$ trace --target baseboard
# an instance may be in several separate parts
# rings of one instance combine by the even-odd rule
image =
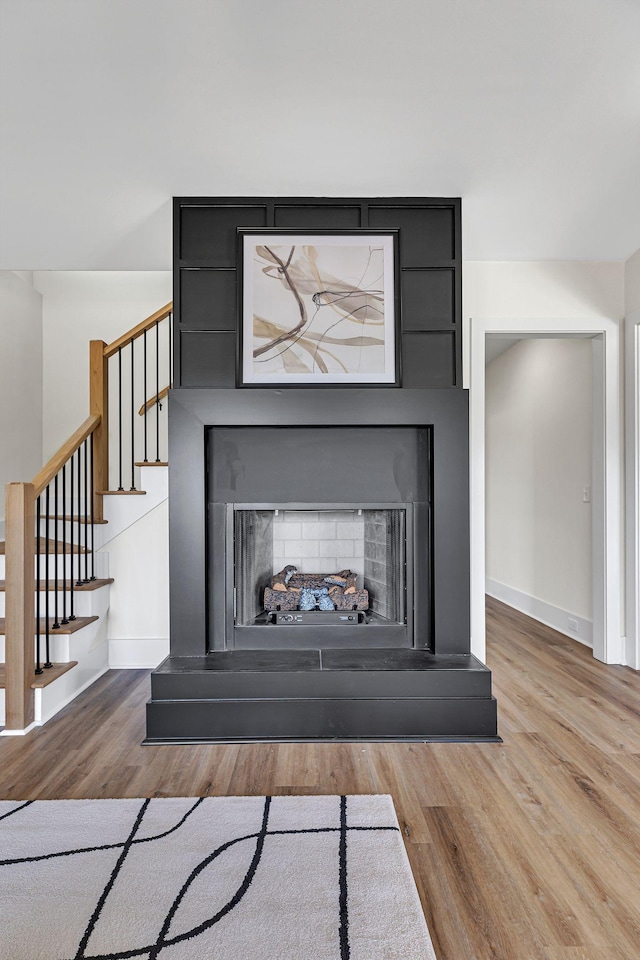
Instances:
[[[29,726],[22,730],[8,730],[5,728],[0,731],[0,737],[21,736],[25,736],[38,726],[41,725],[34,721]]]
[[[134,639],[109,639],[109,669],[155,669],[169,654],[169,638],[136,638]]]
[[[497,599],[548,626],[572,639],[592,648],[593,644],[593,628],[592,621],[524,593],[512,587],[490,578],[486,578],[486,593],[493,598]],[[578,626],[577,631],[568,629],[568,619],[574,620]]]

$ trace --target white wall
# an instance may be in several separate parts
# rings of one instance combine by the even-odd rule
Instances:
[[[486,367],[486,436],[485,459],[486,495],[486,578],[590,622],[592,613],[591,504],[583,501],[584,486],[591,488],[592,458],[592,349],[590,340],[522,340]],[[566,616],[560,626],[567,629]]]
[[[13,481],[27,481],[32,479],[42,465],[42,296],[33,289],[28,275],[23,277],[9,271],[1,271],[0,276],[0,517],[4,517],[4,484]]]
[[[558,261],[537,262],[495,261],[463,261],[463,305],[464,329],[463,370],[465,386],[469,385],[469,317],[513,318],[515,331],[523,327],[527,318],[581,318],[604,317],[620,320],[625,314],[624,295],[625,264],[621,262]]]
[[[618,348],[621,318],[624,314],[624,262],[551,262],[465,261],[463,265],[463,384],[470,388],[471,532],[471,651],[484,660],[485,646],[485,333],[553,336],[555,331],[565,330],[579,336],[604,334],[602,363],[606,376],[603,392],[605,405],[602,424],[605,429],[603,474],[593,479],[604,484],[604,514],[598,528],[598,537],[603,540],[597,551],[599,568],[593,567],[603,594],[600,600],[604,607],[597,604],[598,595],[594,593],[594,653],[607,662],[620,662],[620,627],[624,596],[620,573],[623,550],[623,451],[619,436],[622,424],[621,358]]]
[[[556,261],[550,262],[484,261],[463,261],[463,385],[469,387],[470,339],[470,327],[473,317],[512,318],[514,331],[525,330],[527,318],[560,320],[564,318],[585,318],[602,317],[621,320],[625,313],[625,264],[620,262]]]
[[[626,663],[640,670],[640,415],[640,249],[626,261],[625,268],[625,411],[626,471],[626,592],[627,596],[626,619]]]
[[[639,194],[637,124],[637,38],[640,32],[640,5],[632,0],[564,0],[560,2],[455,0],[320,0],[89,0],[3,0],[1,30],[3,157],[0,199],[3,215],[0,261],[7,268],[72,269],[167,269],[171,262],[171,196],[225,195],[464,196],[464,246],[477,259],[555,257],[622,257],[635,248]]]
[[[168,546],[168,504],[165,500],[105,546],[109,556],[109,574],[115,579],[111,589],[111,602],[108,621],[109,660],[111,668],[126,667],[155,667],[169,652],[169,569]]]
[[[48,459],[88,415],[89,355],[89,341],[96,338],[111,342],[172,299],[172,274],[167,271],[149,272],[39,271],[34,273],[34,285],[43,296],[43,459]]]
[[[640,248],[626,261],[625,268],[625,314],[628,315],[632,312],[640,309]]]

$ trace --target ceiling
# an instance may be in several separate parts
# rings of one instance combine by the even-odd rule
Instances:
[[[208,195],[461,196],[463,200],[463,256],[469,260],[626,260],[640,245],[640,2],[633,0],[346,0],[0,0],[0,269],[171,269],[171,196]]]

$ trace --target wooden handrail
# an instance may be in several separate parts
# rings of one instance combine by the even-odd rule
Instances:
[[[173,311],[173,302],[170,302],[123,335],[105,347],[104,352],[105,359],[117,353],[118,349],[125,346],[143,334],[145,330],[152,328],[157,323],[167,318]]]
[[[32,482],[36,499],[75,452],[79,448],[86,438],[90,436],[99,425],[101,421],[100,417],[91,415],[84,422],[75,432],[60,448],[34,478]]]
[[[150,410],[163,399],[168,396],[170,390],[170,386],[166,386],[155,395],[145,402],[140,408],[138,412],[138,415],[142,416]]]

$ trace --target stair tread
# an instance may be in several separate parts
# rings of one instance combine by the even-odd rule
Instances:
[[[36,675],[35,679],[31,684],[32,689],[44,688],[58,678],[63,675],[74,667],[78,665],[78,661],[70,661],[65,663],[52,663],[51,667],[44,669],[42,674]]]
[[[96,615],[87,617],[78,617],[74,620],[55,629],[53,627],[54,619],[49,617],[49,623],[50,635],[54,636],[59,635],[70,635],[80,630],[91,623],[96,621],[100,618]],[[45,618],[40,618],[39,627],[39,634],[44,636],[46,622]],[[0,635],[6,634],[6,618],[2,617],[0,620]]]
[[[140,490],[107,490],[103,491],[97,491],[98,494],[103,496],[110,495],[146,495],[146,491]]]
[[[107,524],[109,520],[103,519],[93,518],[93,520],[89,517],[75,515],[73,516],[66,515],[63,519],[67,522],[86,522],[90,524],[92,522],[97,525]],[[62,522],[63,518],[60,514],[56,515],[49,514],[48,516],[42,516],[41,518],[43,521],[47,519],[57,519]]]
[[[91,553],[91,550],[85,550],[85,548],[74,543],[65,542],[63,551],[63,545],[60,539],[57,545],[57,554],[78,554]],[[43,554],[47,553],[56,555],[56,541],[51,539],[47,540],[42,536],[39,541],[40,547],[39,553]],[[6,551],[6,541],[0,541],[0,555],[4,555]],[[34,537],[34,548],[37,546],[38,540]],[[48,545],[48,549],[44,548]]]
[[[140,461],[135,463],[135,467],[168,467],[168,462],[164,461]]]
[[[44,688],[77,665],[78,661],[70,661],[65,663],[52,663],[51,667],[44,669],[42,674],[34,675],[34,680],[31,684],[31,689],[39,689]],[[4,689],[6,686],[5,664],[0,664],[0,689]]]
[[[74,580],[73,585],[74,592],[91,592],[114,582],[114,578],[96,578],[96,580],[91,581],[77,585]],[[72,582],[68,580],[63,582],[59,580],[58,585],[58,590],[66,589],[70,590]],[[55,590],[56,585],[54,580],[48,580],[48,588],[50,591]],[[6,591],[6,580],[0,580],[0,593]],[[41,586],[41,592],[44,592],[44,581]]]

